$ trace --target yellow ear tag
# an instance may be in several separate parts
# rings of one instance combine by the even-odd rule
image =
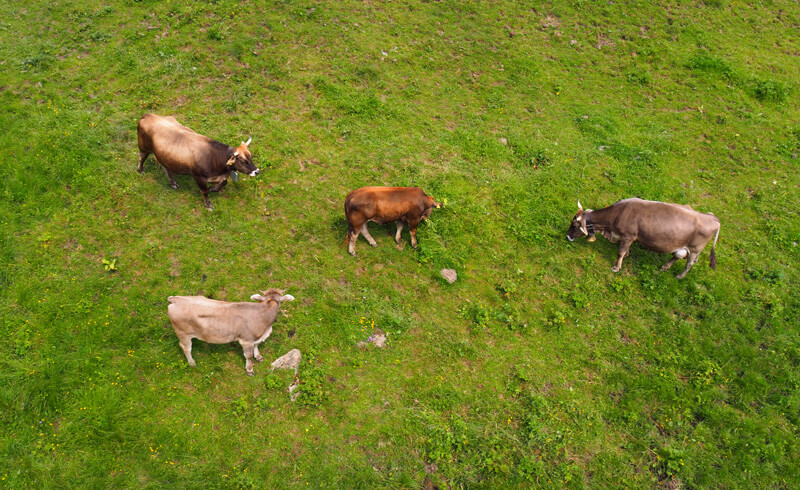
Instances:
[[[238,150],[234,152],[231,157],[227,162],[227,164],[228,166],[232,166],[234,164],[235,160],[239,153],[239,151]]]

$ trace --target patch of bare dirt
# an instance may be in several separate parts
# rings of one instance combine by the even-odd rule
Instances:
[[[561,22],[559,18],[551,15],[547,15],[542,21],[542,27],[547,28],[557,28],[561,26]]]

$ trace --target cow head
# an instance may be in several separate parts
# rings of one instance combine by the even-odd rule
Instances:
[[[284,294],[286,290],[280,290],[272,288],[265,291],[261,291],[261,294],[253,294],[250,299],[255,301],[264,302],[268,301],[273,300],[279,303],[286,301],[293,301],[295,298],[291,295],[286,295]]]
[[[587,241],[595,241],[594,234],[589,232],[587,221],[592,210],[588,209],[584,211],[578,199],[578,211],[573,219],[570,227],[567,232],[566,237],[569,241],[574,241],[575,238],[582,236],[588,236]]]
[[[252,156],[248,148],[252,138],[248,138],[247,142],[242,142],[242,144],[234,150],[226,164],[233,170],[250,175],[252,177],[256,176],[261,171],[254,165]]]
[[[437,202],[430,196],[425,195],[425,199],[426,201],[425,206],[425,210],[422,216],[426,219],[429,218],[431,213],[432,209],[442,209],[442,204]]]

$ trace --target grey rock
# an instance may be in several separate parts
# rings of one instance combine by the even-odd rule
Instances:
[[[294,369],[297,373],[302,357],[301,352],[297,349],[291,349],[288,353],[273,361],[271,365],[273,369]]]
[[[453,284],[457,279],[457,274],[455,270],[451,269],[442,269],[441,272],[442,277],[448,281],[448,283]]]

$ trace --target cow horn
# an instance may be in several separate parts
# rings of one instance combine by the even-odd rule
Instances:
[[[252,140],[252,137],[248,137],[250,138],[246,141],[248,142],[243,142],[244,147],[245,146],[248,146]]]
[[[234,152],[233,155],[235,157],[239,155],[239,151],[238,150]]]
[[[579,198],[577,202],[578,208],[581,211],[583,211],[582,205],[581,204],[579,200]]]

